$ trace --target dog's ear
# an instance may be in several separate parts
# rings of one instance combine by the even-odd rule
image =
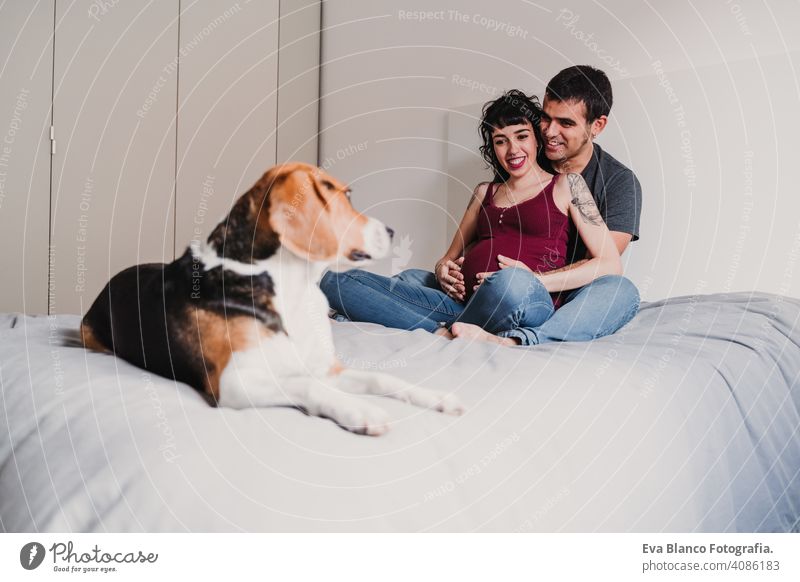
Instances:
[[[281,182],[285,174],[280,166],[275,166],[263,175],[246,193],[239,197],[228,214],[213,230],[206,241],[227,258],[246,263],[271,257],[280,245],[278,236],[272,229],[268,220],[261,218],[268,214],[268,194],[270,189]]]
[[[311,261],[319,261],[332,260],[338,253],[338,239],[335,234],[323,194],[311,167],[299,167],[287,173],[282,181],[275,181],[269,193],[269,222],[272,229],[278,234],[281,244],[297,255]]]

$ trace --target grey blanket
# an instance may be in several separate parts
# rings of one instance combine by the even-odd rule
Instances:
[[[4,413],[0,418],[0,524],[5,531],[609,531],[797,531],[800,527],[800,326],[800,301],[763,294],[733,294],[676,298],[645,305],[632,323],[615,335],[591,342],[512,348],[435,337],[422,331],[404,332],[367,324],[333,323],[339,356],[347,366],[383,370],[426,386],[457,392],[469,409],[463,417],[449,417],[386,399],[375,400],[395,419],[388,434],[378,439],[353,435],[324,420],[287,408],[235,411],[210,408],[191,388],[147,374],[109,355],[89,353],[70,342],[78,323],[77,317],[40,318],[8,316],[0,321],[0,373]]]

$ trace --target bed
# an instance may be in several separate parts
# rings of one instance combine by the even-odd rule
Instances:
[[[212,408],[191,388],[147,373],[109,355],[85,352],[76,341],[77,316],[35,317],[8,314],[0,318],[0,384],[3,392],[0,425],[0,529],[7,532],[318,531],[745,532],[800,531],[800,301],[775,295],[742,293],[683,297],[643,305],[640,314],[618,334],[592,342],[544,345],[529,349],[447,340],[420,331],[403,332],[374,325],[333,322],[337,351],[346,365],[387,371],[420,384],[456,392],[469,408],[463,417],[450,417],[382,398],[378,401],[394,419],[389,434],[376,438],[353,435],[326,421],[287,407],[237,411]]]

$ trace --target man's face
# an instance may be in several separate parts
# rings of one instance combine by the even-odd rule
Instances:
[[[540,125],[544,140],[544,150],[547,158],[555,163],[564,162],[586,153],[591,147],[593,124],[588,123],[586,117],[587,113],[585,103],[577,100],[557,101],[545,97],[543,104],[543,112]]]

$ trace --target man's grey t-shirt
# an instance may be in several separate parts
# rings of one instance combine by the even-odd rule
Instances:
[[[632,171],[603,150],[595,142],[592,159],[581,173],[589,188],[597,204],[598,208],[610,231],[616,231],[632,234],[632,241],[638,240],[642,198],[640,183]],[[583,242],[578,235],[575,225],[571,221],[567,251],[567,264],[586,258],[587,250]],[[540,160],[541,166],[552,172],[552,166],[545,160]]]

